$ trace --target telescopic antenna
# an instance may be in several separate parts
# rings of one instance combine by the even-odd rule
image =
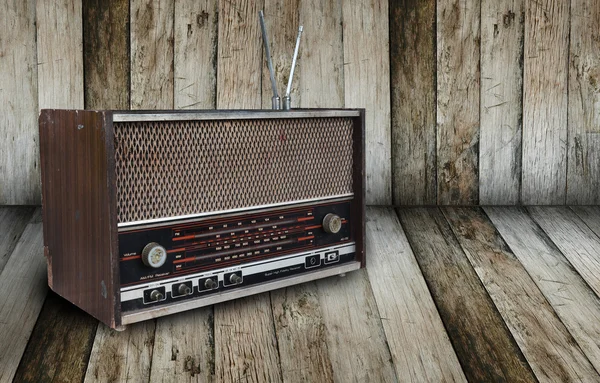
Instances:
[[[303,26],[299,26],[297,38],[293,58],[290,75],[288,82],[286,93],[283,100],[283,109],[288,111],[291,107],[291,100],[290,95],[293,77],[294,71],[296,65],[297,57],[299,49],[300,41],[303,29]]]
[[[260,22],[261,26],[263,43],[265,48],[265,52],[267,57],[268,68],[270,73],[270,78],[272,86],[273,95],[272,100],[272,109],[278,110],[281,109],[280,98],[278,94],[277,88],[270,50],[266,28],[264,20],[264,14],[262,10],[260,10],[259,13]]]

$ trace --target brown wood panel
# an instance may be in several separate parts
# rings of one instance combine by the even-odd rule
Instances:
[[[47,382],[81,382],[85,374],[93,343],[98,321],[51,291],[47,297],[15,375],[14,381],[38,383]]]
[[[399,209],[400,220],[415,254],[464,371],[468,381],[532,381],[525,364],[519,354],[514,339],[458,242],[440,210],[436,208]]]
[[[89,109],[129,109],[130,80],[129,45],[129,0],[85,0],[83,4],[83,34],[85,103],[85,107]]]
[[[480,178],[479,183],[480,201],[481,205],[497,205],[518,204],[520,200],[522,148],[521,142],[522,134],[523,53],[524,19],[524,0],[483,0],[481,4],[481,72],[480,139],[479,155],[480,159]]]
[[[390,75],[391,81],[392,167],[393,203],[400,205],[435,205],[437,200],[436,185],[437,166],[436,159],[436,41],[435,21],[436,17],[436,0],[402,0],[390,2]]]
[[[600,107],[600,34],[597,29],[600,24],[600,4],[594,0],[571,0],[570,7],[569,62],[568,137],[567,204],[600,204],[600,115],[598,111]]]
[[[34,207],[0,207],[0,275],[20,238],[24,229],[31,218],[34,211]]]
[[[39,204],[41,200],[38,139],[37,123],[38,103],[38,92],[36,40],[36,0],[4,2],[0,5],[0,84],[0,104],[4,106],[3,111],[0,116],[0,205],[11,204]]]
[[[443,205],[450,204],[466,205],[478,203],[479,174],[479,135],[480,75],[479,67],[480,55],[480,4],[466,0],[439,0],[437,4],[437,183],[438,203]]]
[[[569,3],[561,0],[526,1],[524,49],[523,140],[522,175],[522,203],[527,204],[565,204],[566,191],[567,129],[567,76],[569,21]]]

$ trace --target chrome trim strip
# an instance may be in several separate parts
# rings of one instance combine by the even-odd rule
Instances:
[[[192,112],[170,113],[169,111],[161,112],[136,113],[118,112],[114,112],[113,117],[113,122],[133,122],[156,121],[174,121],[197,120],[223,120],[256,119],[279,119],[302,118],[352,117],[356,117],[360,116],[360,112],[356,110],[334,110],[304,111],[300,110],[282,111],[258,110],[254,111],[234,111],[230,112],[200,111]]]
[[[304,204],[309,202],[322,201],[328,201],[338,199],[347,199],[354,196],[353,192],[348,194],[302,200],[265,205],[254,206],[242,208],[226,210],[222,211],[210,212],[170,217],[139,221],[118,223],[117,228],[125,228],[133,226],[153,224],[157,225],[177,220],[182,220],[196,218],[207,217],[215,215],[221,215],[235,213],[235,214],[251,210],[266,209],[291,205]]]
[[[277,289],[293,285],[340,274],[360,269],[360,262],[344,263],[339,266],[302,274],[237,290],[234,290],[213,296],[183,302],[141,311],[134,312],[122,315],[122,324],[126,325],[141,321],[185,311],[247,296]]]

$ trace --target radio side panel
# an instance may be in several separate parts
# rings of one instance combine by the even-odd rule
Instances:
[[[357,260],[361,262],[361,268],[366,267],[365,231],[366,227],[365,197],[366,193],[366,176],[365,171],[366,167],[365,160],[365,109],[358,109],[360,114],[354,121],[353,146],[353,156],[354,170],[353,174],[354,204],[354,212],[356,247]]]
[[[111,112],[63,110],[42,110],[39,118],[44,240],[44,251],[48,264],[48,284],[55,292],[113,328],[120,326],[119,278],[117,257],[118,251],[118,240],[116,216],[116,196],[114,152],[114,137]]]

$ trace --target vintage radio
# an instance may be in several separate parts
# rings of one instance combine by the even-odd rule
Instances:
[[[40,141],[43,194],[44,251],[48,264],[48,284],[54,291],[113,328],[119,328],[136,322],[354,270],[364,266],[364,110],[343,110],[239,111],[116,111],[42,110],[40,118]]]

